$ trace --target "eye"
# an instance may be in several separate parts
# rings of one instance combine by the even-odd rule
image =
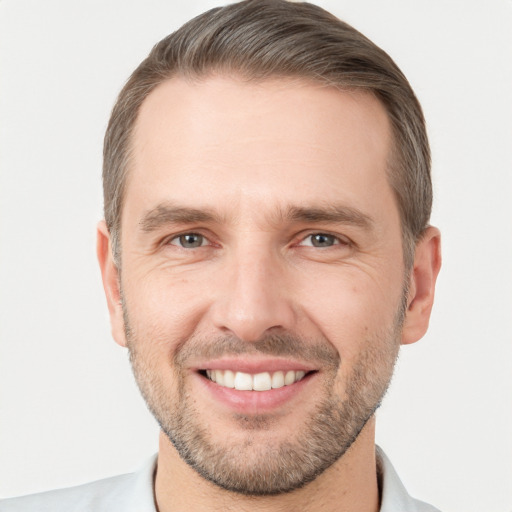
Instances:
[[[208,240],[202,235],[195,233],[186,233],[175,237],[168,242],[172,245],[175,245],[187,249],[191,249],[200,247],[208,244]]]
[[[346,244],[346,242],[342,242],[339,238],[333,235],[325,233],[315,233],[308,236],[301,241],[300,245],[304,246],[308,246],[321,248],[325,248],[344,243]]]

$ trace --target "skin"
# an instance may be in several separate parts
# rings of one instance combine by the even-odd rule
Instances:
[[[145,364],[142,379],[157,381],[166,399],[177,401],[180,384],[186,389],[195,420],[206,427],[213,443],[240,446],[251,436],[252,448],[239,453],[248,460],[266,446],[278,447],[285,441],[297,441],[308,417],[314,416],[320,398],[329,393],[343,402],[361,356],[368,353],[370,342],[381,355],[368,370],[384,383],[389,379],[399,345],[417,341],[426,331],[433,302],[435,282],[440,266],[440,234],[430,226],[417,244],[413,269],[404,269],[400,220],[395,198],[387,180],[386,163],[391,141],[390,127],[384,108],[373,96],[357,92],[344,92],[310,83],[280,79],[256,84],[217,75],[193,84],[176,77],[159,86],[144,102],[136,125],[133,160],[124,200],[121,237],[122,273],[113,261],[108,230],[103,222],[98,226],[98,253],[115,342],[136,352]],[[155,488],[158,510],[338,510],[377,511],[379,506],[374,447],[375,420],[372,416],[348,451],[308,485],[289,493],[256,497],[231,493],[207,481],[182,460],[166,435],[161,435]],[[187,346],[203,339],[207,345],[222,336],[234,337],[247,345],[247,353],[239,357],[255,362],[263,357],[252,349],[256,341],[274,333],[289,333],[325,345],[342,361],[334,370],[316,362],[315,373],[294,397],[269,411],[249,407],[244,414],[249,423],[262,414],[272,427],[245,429],[234,410],[205,391],[203,378],[199,376],[193,354],[186,360],[178,383],[175,357]],[[287,215],[295,207],[345,213],[333,220]],[[215,214],[207,218],[161,215],[162,209],[177,206]],[[205,237],[198,248],[180,248],[180,234],[197,233]],[[311,235],[322,233],[332,235],[330,247],[313,247]],[[402,329],[395,324],[403,300],[404,280],[409,284]],[[126,335],[127,312],[130,320],[131,342]]]

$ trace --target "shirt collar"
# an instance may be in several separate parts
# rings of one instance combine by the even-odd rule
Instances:
[[[413,498],[409,495],[390,461],[381,448],[376,446],[377,471],[381,501],[380,512],[439,512],[434,507]]]
[[[381,498],[381,503],[380,512],[413,512],[423,510],[436,510],[425,504],[425,509],[419,506],[424,504],[414,499],[409,495],[390,461],[381,448],[376,446],[377,473]],[[131,488],[126,510],[128,512],[156,512],[154,489],[154,477],[157,466],[157,453],[146,462],[136,474]]]
[[[125,512],[157,512],[156,509],[154,489],[154,478],[157,466],[157,460],[158,454],[153,454],[145,463],[134,475],[135,477],[131,483],[131,487],[128,491]]]

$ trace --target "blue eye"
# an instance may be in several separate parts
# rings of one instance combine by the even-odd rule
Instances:
[[[199,247],[206,245],[207,241],[206,238],[199,234],[195,233],[185,233],[187,234],[180,235],[172,239],[170,242],[173,245],[177,245],[187,249],[191,249]]]

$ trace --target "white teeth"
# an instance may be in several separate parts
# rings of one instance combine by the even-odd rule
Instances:
[[[230,388],[234,388],[235,386],[235,374],[230,370],[226,370],[224,373],[224,386]]]
[[[271,382],[271,375],[267,372],[263,372],[265,373],[260,373],[253,376],[253,389],[257,391],[263,391],[272,389]]]
[[[222,386],[224,385],[224,372],[220,370],[215,370],[216,383]]]
[[[244,372],[234,372],[230,370],[206,370],[206,374],[209,379],[221,386],[244,391],[250,390],[259,391],[263,391],[280,388],[284,386],[290,385],[304,378],[306,372],[301,370],[297,371],[277,371],[272,373],[268,372],[264,372],[252,375]]]
[[[240,372],[237,372],[235,376],[234,383],[234,385],[235,389],[240,390],[252,390],[253,388],[253,380],[251,375],[249,374],[244,373]]]
[[[284,379],[284,383],[285,385],[289,385],[295,382],[296,375],[294,371],[288,371],[285,376]]]
[[[279,372],[275,372],[272,376],[272,380],[271,384],[274,389],[282,387],[285,385],[284,377],[284,373],[281,371],[277,371]]]

